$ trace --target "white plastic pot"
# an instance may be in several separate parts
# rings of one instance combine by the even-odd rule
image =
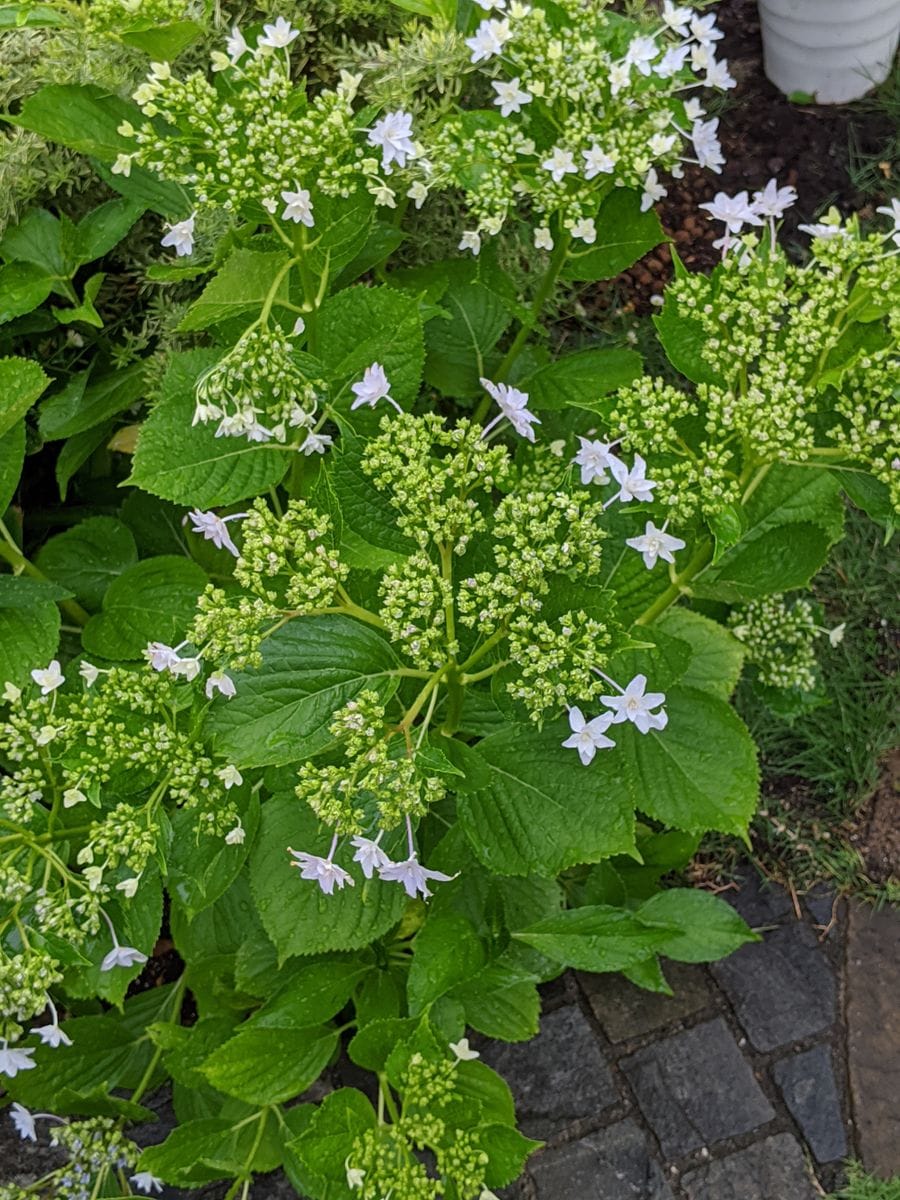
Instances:
[[[759,0],[766,76],[785,94],[800,92],[812,94],[819,103],[843,103],[860,97],[887,78],[900,37],[900,0]]]

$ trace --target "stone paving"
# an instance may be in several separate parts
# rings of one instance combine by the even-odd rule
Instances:
[[[532,1159],[524,1179],[501,1194],[507,1200],[815,1200],[838,1186],[843,1159],[862,1154],[871,1170],[887,1175],[900,1170],[900,1022],[896,1002],[900,991],[900,913],[848,909],[821,888],[795,903],[783,889],[762,887],[755,873],[747,872],[738,891],[722,893],[763,937],[712,967],[665,964],[675,995],[670,998],[641,991],[620,977],[571,973],[547,988],[540,1035],[522,1046],[484,1045],[483,1056],[511,1082],[525,1132],[547,1143]]]
[[[501,1193],[503,1200],[818,1200],[840,1183],[843,1159],[859,1155],[869,1170],[887,1177],[900,1171],[900,912],[838,903],[822,888],[794,903],[785,891],[761,887],[756,874],[748,871],[737,891],[723,893],[764,939],[709,967],[667,963],[664,968],[675,995],[669,998],[638,990],[621,977],[569,973],[545,988],[541,1033],[528,1044],[483,1043],[483,1058],[505,1075],[514,1093],[523,1130],[547,1144],[531,1160],[524,1179]],[[0,1120],[0,1179],[27,1183],[54,1165],[44,1149],[18,1141],[9,1121]],[[283,1176],[259,1177],[251,1192],[252,1200],[286,1200],[294,1193]],[[171,1122],[163,1108],[159,1123],[134,1132],[141,1143],[161,1140]],[[186,1196],[166,1187],[161,1200]],[[202,1193],[212,1200],[224,1189],[211,1187]]]

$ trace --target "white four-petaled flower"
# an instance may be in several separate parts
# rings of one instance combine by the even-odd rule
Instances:
[[[649,168],[644,180],[640,207],[642,212],[646,212],[658,201],[664,198],[667,194],[667,190],[659,181],[655,168]]]
[[[53,659],[45,669],[36,669],[31,671],[31,677],[41,690],[41,694],[45,696],[58,688],[65,680],[58,660]]]
[[[712,201],[702,203],[698,206],[707,210],[712,218],[723,222],[730,234],[739,234],[745,224],[758,226],[764,223],[749,199],[746,189],[732,196],[722,192],[717,193]]]
[[[573,224],[570,231],[573,237],[581,240],[590,245],[596,241],[597,233],[595,222],[593,218],[583,218]]]
[[[502,116],[507,117],[513,113],[517,113],[521,111],[522,106],[532,101],[532,94],[520,87],[520,77],[508,81],[498,80],[492,81],[492,88],[498,93],[493,103],[499,107]]]
[[[42,1044],[47,1045],[53,1048],[57,1048],[61,1045],[70,1046],[73,1042],[55,1022],[47,1025],[32,1027],[30,1032],[37,1034],[40,1038]]]
[[[147,962],[147,955],[133,947],[116,944],[104,957],[101,963],[100,970],[105,972],[117,967],[129,968]]]
[[[238,25],[236,24],[231,28],[231,33],[226,40],[226,52],[233,65],[237,63],[242,56],[249,51],[249,46],[244,37]]]
[[[356,397],[350,406],[352,411],[363,405],[367,405],[373,408],[380,399],[385,399],[399,411],[403,411],[390,395],[390,383],[381,364],[375,362],[365,369],[362,380],[358,381],[351,386],[351,390]]]
[[[163,1189],[163,1181],[148,1171],[142,1171],[130,1176],[129,1181],[135,1187],[146,1194],[151,1194],[152,1192],[161,1193]]]
[[[601,173],[609,174],[615,170],[617,156],[607,153],[595,141],[590,148],[581,152],[585,162],[584,176],[586,180],[591,180]]]
[[[382,168],[390,175],[392,168],[392,164],[396,162],[400,168],[405,168],[407,157],[415,157],[416,148],[412,138],[412,114],[401,109],[386,113],[369,131],[367,139],[370,145],[380,147],[382,154]]]
[[[571,735],[561,743],[564,748],[573,748],[577,750],[582,763],[586,766],[590,764],[598,749],[615,747],[615,742],[604,734],[613,720],[613,713],[604,713],[588,722],[578,706],[572,706],[569,710],[569,720]]]
[[[527,409],[528,394],[503,383],[496,384],[482,377],[480,382],[499,406],[501,413],[484,427],[483,438],[504,417],[508,420],[518,434],[532,442],[536,441],[532,425],[541,423],[537,417]]]
[[[0,1073],[13,1079],[19,1071],[33,1069],[36,1065],[31,1059],[35,1052],[33,1048],[9,1048],[7,1039],[0,1039]]]
[[[646,478],[646,461],[639,455],[635,455],[634,463],[630,470],[622,459],[613,457],[610,462],[610,469],[620,489],[609,502],[619,501],[624,504],[634,500],[641,502],[652,502],[652,491],[659,484]]]
[[[161,246],[174,248],[177,256],[188,256],[193,252],[194,229],[194,213],[183,221],[172,224],[167,224],[168,231],[161,240]]]
[[[470,251],[476,258],[480,252],[481,246],[481,238],[480,233],[476,230],[464,231],[457,249]]]
[[[263,25],[264,34],[258,40],[258,46],[264,46],[274,49],[285,48],[295,40],[299,34],[299,30],[293,28],[285,17],[279,15],[273,23]]]
[[[578,169],[574,161],[574,157],[571,151],[558,146],[554,146],[548,158],[542,161],[541,165],[544,170],[550,172],[553,181],[557,183],[561,182],[567,174],[576,174]]]
[[[94,684],[99,676],[100,671],[97,667],[83,659],[79,666],[79,674],[84,679],[88,689]]]
[[[332,895],[335,887],[342,890],[345,885],[355,886],[355,880],[348,872],[333,862],[332,858],[338,842],[335,836],[328,856],[324,857],[296,851],[288,847],[288,851],[296,861],[290,864],[300,870],[303,879],[316,881],[325,895]]]
[[[218,768],[215,773],[222,782],[226,790],[230,790],[232,787],[239,786],[243,783],[243,778],[237,767],[232,764],[229,764],[221,768]]]
[[[282,213],[282,220],[289,220],[311,228],[315,225],[312,211],[313,207],[310,198],[310,192],[297,184],[297,191],[281,191],[281,198],[285,203],[285,207]]]
[[[605,484],[609,481],[608,471],[615,456],[611,452],[612,448],[616,443],[606,443],[599,440],[591,440],[579,435],[581,446],[572,461],[581,469],[581,483],[586,486],[592,483]]]
[[[227,527],[228,522],[245,518],[248,514],[244,512],[232,514],[223,518],[212,512],[203,512],[195,508],[188,513],[188,518],[191,522],[192,531],[203,536],[207,540],[211,540],[216,548],[225,549],[238,558],[239,552],[231,537]]]
[[[665,693],[645,693],[647,678],[642,674],[637,674],[619,695],[604,695],[600,697],[602,703],[612,710],[611,724],[617,724],[631,721],[643,735],[652,729],[659,730],[664,729],[668,719],[665,710],[661,707],[665,701]],[[659,708],[657,712],[650,711]]]
[[[465,40],[465,44],[471,51],[471,62],[476,63],[487,60],[492,57],[501,53],[505,43],[513,35],[508,20],[487,19],[482,21],[473,35]]]
[[[457,1043],[449,1042],[449,1048],[458,1062],[461,1061],[471,1061],[479,1059],[481,1057],[479,1052],[470,1047],[469,1041],[467,1037],[463,1037]]]
[[[218,670],[211,673],[206,681],[205,688],[206,698],[211,699],[216,691],[227,698],[233,697],[236,693],[236,688],[234,683],[230,676],[222,670]]]
[[[391,863],[390,858],[379,845],[383,832],[381,830],[373,841],[358,834],[351,839],[351,844],[356,848],[356,852],[353,856],[353,861],[358,862],[366,879],[371,879],[376,871],[380,871]]]
[[[665,533],[665,528],[659,529],[649,519],[646,523],[644,534],[626,540],[626,545],[636,550],[642,554],[645,566],[652,570],[659,558],[669,563],[674,563],[674,552],[683,549],[685,545],[684,540]]]
[[[10,1117],[18,1134],[22,1140],[36,1141],[35,1117],[29,1110],[15,1101],[10,1108]]]
[[[392,862],[379,871],[380,878],[385,881],[401,883],[409,897],[414,899],[420,893],[425,899],[432,894],[427,885],[429,880],[448,882],[455,877],[425,868],[419,861],[414,850],[409,858],[400,862]]]
[[[331,436],[313,431],[309,431],[304,441],[300,446],[300,450],[305,456],[309,456],[315,453],[320,454],[325,454],[328,448],[332,445],[333,439]]]

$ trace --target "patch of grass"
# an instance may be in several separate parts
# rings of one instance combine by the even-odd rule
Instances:
[[[848,1168],[848,1178],[846,1186],[833,1195],[833,1200],[900,1200],[900,1176],[886,1181],[867,1175],[859,1163],[849,1163]]]
[[[878,198],[900,196],[900,59],[897,59],[887,80],[869,96],[857,102],[856,107],[860,113],[884,118],[884,142],[877,147],[863,145],[855,125],[850,126],[848,153],[848,172],[855,187],[864,194]]]
[[[822,879],[834,887],[879,902],[900,902],[900,882],[885,870],[874,870],[858,847],[860,812],[875,788],[885,756],[900,743],[900,614],[896,552],[891,545],[884,546],[884,531],[856,509],[849,508],[845,538],[833,551],[832,559],[815,580],[812,591],[825,610],[828,628],[845,623],[844,639],[833,648],[823,636],[818,644],[820,669],[827,702],[789,723],[771,713],[745,683],[738,692],[737,705],[759,746],[763,783],[763,804],[752,828],[754,851],[761,870],[803,891]],[[706,866],[714,870],[716,864],[726,875],[743,850],[722,840],[704,844]]]

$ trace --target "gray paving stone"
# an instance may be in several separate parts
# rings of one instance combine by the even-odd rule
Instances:
[[[836,894],[833,889],[823,883],[818,883],[803,896],[803,903],[818,925],[828,926],[836,912],[835,904]]]
[[[795,923],[769,935],[761,942],[744,946],[726,959],[712,966],[713,973],[728,995],[747,1034],[756,1050],[768,1051],[827,1029],[835,1020],[836,988],[833,972],[812,930],[803,924]]]
[[[748,1132],[767,1123],[775,1114],[759,1086],[748,1063],[741,1054],[723,1019],[717,1018],[658,1042],[619,1062],[632,1087],[642,1111],[653,1129],[667,1158],[675,1158],[727,1137]]]
[[[620,1097],[594,1034],[579,1007],[570,1005],[543,1015],[539,1035],[530,1042],[514,1044],[491,1043],[483,1051],[484,1060],[504,1077],[512,1089],[522,1127],[527,1135],[545,1139],[559,1133],[578,1119],[597,1116],[603,1110],[618,1102]]]
[[[861,904],[851,904],[849,911],[846,978],[849,1075],[859,1153],[868,1171],[887,1177],[900,1173],[900,1059],[900,910],[885,907],[876,912]]]
[[[816,1160],[822,1164],[846,1157],[848,1149],[830,1049],[828,1045],[820,1045],[785,1059],[773,1065],[772,1073],[790,1111],[800,1126]]]
[[[600,1024],[611,1041],[620,1042],[663,1028],[703,1009],[711,1002],[711,993],[706,973],[701,966],[666,962],[665,973],[674,993],[672,997],[650,992],[635,986],[618,974],[595,975],[579,972],[578,979]]]
[[[634,1122],[625,1120],[596,1133],[539,1154],[531,1161],[529,1172],[535,1184],[538,1200],[672,1200],[672,1194],[658,1162],[652,1158],[645,1137]]]
[[[688,1200],[815,1200],[819,1193],[813,1187],[799,1144],[789,1134],[778,1134],[753,1145],[746,1149],[684,1174],[681,1183]]]
[[[726,890],[721,893],[721,898],[731,904],[752,928],[779,923],[793,912],[793,906],[789,896],[784,889],[761,878],[758,872],[752,867],[748,867],[734,880],[738,885],[738,891]]]

